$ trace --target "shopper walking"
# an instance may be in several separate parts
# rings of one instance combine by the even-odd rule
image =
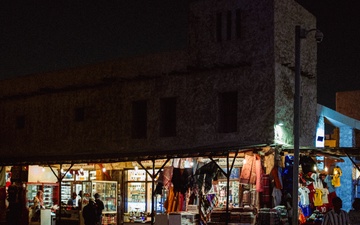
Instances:
[[[82,213],[82,217],[83,215],[85,225],[96,225],[97,223],[97,209],[95,201],[95,199],[91,197],[89,199],[89,203],[85,206],[84,207]]]
[[[322,225],[349,225],[349,217],[347,212],[341,209],[342,207],[342,202],[341,198],[337,197],[336,197],[332,199],[333,209],[332,209],[324,215],[323,222],[322,220]]]
[[[104,208],[104,204],[100,199],[100,195],[98,193],[94,193],[96,194],[94,195],[97,208],[97,216],[98,214],[97,221],[97,225],[101,225],[102,223],[102,211]]]

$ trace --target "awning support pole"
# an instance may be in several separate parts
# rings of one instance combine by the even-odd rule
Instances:
[[[147,168],[145,168],[141,161],[137,161],[137,162],[146,172],[151,178],[152,180],[152,190],[151,197],[152,195],[151,206],[151,225],[154,225],[155,221],[154,219],[155,215],[154,204],[154,199],[155,193],[154,195],[155,189],[155,179],[161,171],[170,160],[170,158],[167,158],[167,159],[165,162],[157,172],[155,174],[155,161],[153,158],[152,163],[152,173],[149,172]]]

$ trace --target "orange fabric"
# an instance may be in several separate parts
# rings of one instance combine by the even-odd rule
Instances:
[[[164,207],[166,208],[166,212],[169,213],[174,211],[172,211],[173,207],[174,195],[173,188],[172,186],[169,190],[168,196],[166,202],[165,200]]]

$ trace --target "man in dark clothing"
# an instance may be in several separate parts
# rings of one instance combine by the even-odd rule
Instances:
[[[348,225],[350,224],[349,221],[348,213],[340,208],[342,208],[342,202],[341,198],[337,197],[336,197],[332,199],[333,209],[326,213],[322,221],[322,225]]]
[[[89,203],[85,206],[84,207],[82,213],[84,219],[85,225],[96,225],[97,223],[97,211],[96,204],[94,198],[89,198]]]
[[[97,208],[97,224],[100,225],[102,224],[102,211],[104,208],[104,203],[100,200],[100,196],[97,192],[94,196],[95,197],[95,201]]]

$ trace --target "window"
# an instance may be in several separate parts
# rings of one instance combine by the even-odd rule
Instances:
[[[218,129],[220,133],[225,133],[236,132],[237,130],[237,119],[238,97],[238,93],[236,92],[225,92],[219,94],[219,124]]]
[[[242,10],[238,9],[236,11],[236,19],[235,26],[236,30],[235,31],[236,33],[236,37],[239,38],[241,37],[241,11]]]
[[[145,100],[142,100],[138,101],[134,101],[132,104],[132,125],[131,134],[132,138],[139,138],[137,139],[146,138],[147,136],[147,101]]]
[[[77,107],[79,108],[75,108],[74,113],[74,118],[75,122],[81,122],[85,120],[85,108],[83,107]]]
[[[164,98],[160,99],[160,136],[163,137],[167,137],[176,136],[176,110],[177,98],[173,97],[171,98]]]
[[[16,119],[16,128],[19,129],[23,129],[25,126],[25,116],[17,116]]]
[[[216,38],[217,42],[221,42],[222,40],[222,17],[221,13],[217,13],[216,18]]]
[[[232,30],[232,15],[231,11],[228,11],[227,14],[227,40],[231,40]]]

